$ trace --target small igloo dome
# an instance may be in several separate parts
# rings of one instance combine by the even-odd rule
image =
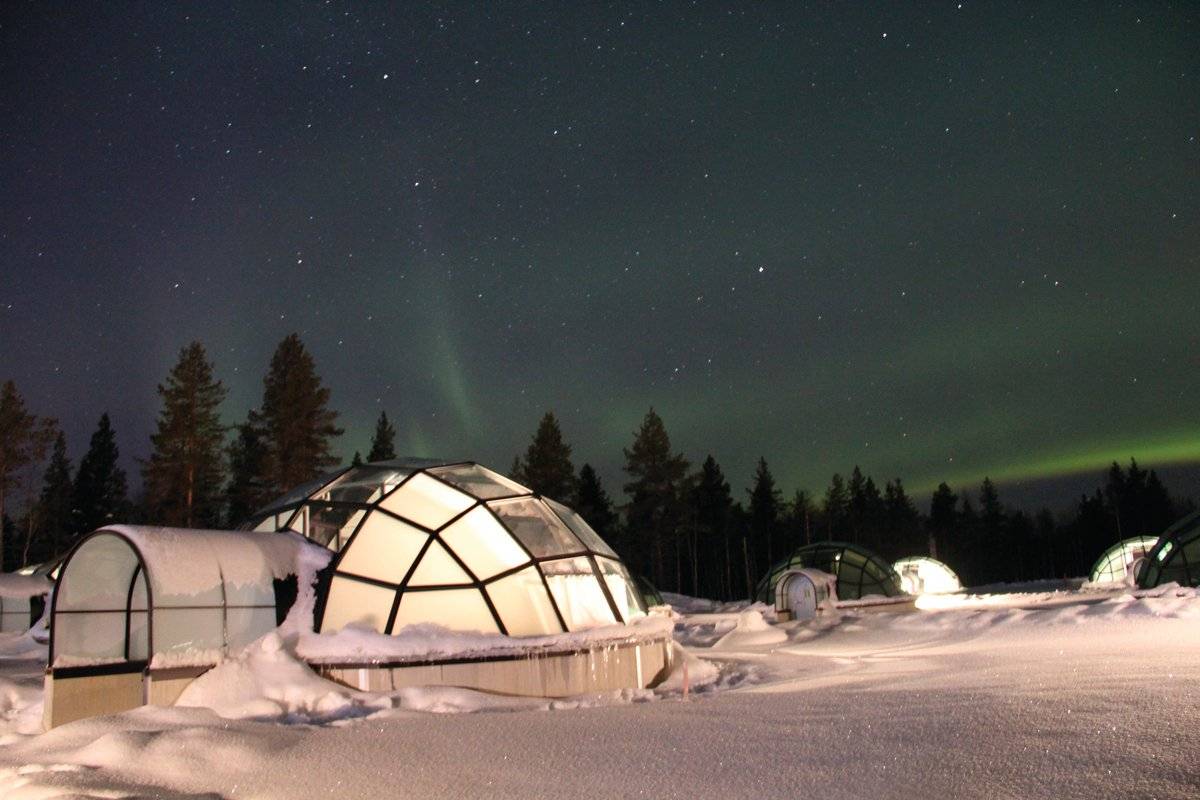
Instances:
[[[408,625],[432,623],[454,630],[522,636],[552,634],[632,621],[647,613],[635,583],[617,555],[583,519],[569,508],[478,464],[420,459],[401,459],[348,468],[292,492],[260,511],[243,527],[261,531],[292,530],[337,552],[330,582],[319,603],[315,628],[323,633],[358,624],[389,635]]]
[[[776,583],[791,570],[802,568],[816,569],[835,576],[838,601],[856,600],[873,596],[890,598],[904,595],[897,574],[888,563],[866,548],[846,542],[824,541],[799,547],[787,558],[773,566],[757,585],[754,598],[767,604],[775,601]]]

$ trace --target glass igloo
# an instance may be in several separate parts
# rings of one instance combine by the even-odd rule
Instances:
[[[1177,583],[1181,586],[1200,586],[1200,510],[1177,522],[1159,537],[1157,543],[1147,554],[1137,575],[1137,583],[1140,588],[1150,588],[1172,582]]]
[[[830,541],[815,543],[798,548],[790,557],[776,564],[759,583],[754,597],[761,602],[774,603],[776,582],[790,570],[801,568],[815,569],[836,576],[837,600],[858,600],[868,596],[897,597],[903,595],[898,576],[889,564],[871,551],[851,543]]]
[[[902,589],[911,595],[953,593],[962,591],[962,585],[956,573],[947,564],[927,556],[914,556],[898,560],[893,565],[894,570],[899,578]]]
[[[1091,568],[1088,581],[1093,585],[1114,584],[1123,584],[1129,575],[1133,574],[1139,563],[1154,547],[1158,540],[1157,536],[1135,536],[1116,543],[1103,552]]]
[[[265,531],[292,530],[337,552],[331,581],[318,602],[316,630],[326,632],[357,624],[388,635],[410,625],[433,623],[450,629],[520,636],[554,634],[632,621],[647,613],[634,581],[615,553],[580,516],[568,508],[478,464],[417,459],[402,459],[348,468],[300,488],[260,511],[243,528]]]

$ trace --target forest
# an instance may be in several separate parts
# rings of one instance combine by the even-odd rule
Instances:
[[[673,449],[664,420],[651,407],[623,450],[625,479],[619,494],[603,486],[595,469],[586,462],[578,466],[552,410],[542,416],[525,450],[514,458],[508,474],[540,494],[571,504],[617,551],[630,567],[664,591],[728,600],[746,598],[768,567],[804,544],[822,540],[848,541],[868,547],[888,560],[927,553],[951,565],[967,586],[1083,575],[1106,546],[1129,536],[1159,533],[1196,506],[1191,498],[1171,494],[1153,469],[1114,462],[1098,479],[1097,488],[1057,514],[1046,507],[1033,514],[1003,504],[997,486],[985,477],[977,488],[940,484],[922,510],[908,494],[899,476],[880,483],[857,467],[834,473],[820,497],[800,488],[785,496],[763,456],[743,489],[735,489],[711,453],[696,465]],[[188,344],[158,390],[160,407],[147,458],[139,459],[143,490],[132,499],[109,415],[104,412],[77,467],[69,460],[65,436],[54,419],[32,413],[12,380],[0,387],[0,513],[4,572],[62,555],[85,533],[115,521],[182,527],[234,527],[273,498],[338,466],[333,443],[344,434],[312,357],[296,334],[279,342],[264,377],[261,404],[234,426],[223,424],[221,408],[228,394],[201,342]],[[356,450],[353,464],[395,459],[395,430],[385,411],[379,417],[365,456]]]

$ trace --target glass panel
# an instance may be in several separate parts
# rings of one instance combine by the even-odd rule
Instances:
[[[408,586],[426,586],[471,583],[473,579],[450,556],[442,545],[434,540],[426,552],[409,581]]]
[[[147,610],[147,595],[145,573],[139,570],[134,585],[133,591],[129,596],[129,609],[137,611],[143,611]]]
[[[323,620],[321,624],[321,632],[335,631],[351,624],[368,627],[383,633],[395,598],[395,591],[335,575],[331,583]]]
[[[837,590],[839,599],[846,600],[856,600],[861,598],[862,570],[845,563],[840,563],[837,575]]]
[[[372,513],[347,548],[337,568],[338,572],[348,572],[391,583],[400,584],[409,571],[421,548],[428,539],[428,534],[384,514]]]
[[[70,662],[90,661],[94,663],[107,663],[124,660],[125,632],[125,613],[115,611],[106,613],[57,613],[53,622],[55,661],[58,665],[61,658]]]
[[[286,494],[273,501],[258,511],[255,516],[271,512],[276,512],[284,506],[296,504],[315,494],[322,488],[338,477],[345,470],[339,470],[320,477],[312,481],[299,485]]]
[[[363,509],[354,509],[309,503],[305,508],[302,534],[307,538],[317,543],[337,550],[349,537],[365,512]],[[296,521],[291,526],[296,529]]]
[[[617,558],[617,555],[591,526],[575,511],[564,505],[548,498],[543,498],[546,502],[588,549],[596,553]]]
[[[221,608],[184,609],[178,608],[159,608],[156,597],[153,618],[154,654],[193,650],[200,651],[222,650],[224,646],[223,612]]]
[[[71,558],[69,571],[59,585],[57,606],[60,611],[76,609],[125,609],[129,583],[139,562],[134,551],[125,540],[115,535],[99,534],[88,539]]]
[[[495,502],[488,504],[509,530],[538,558],[576,553],[586,550],[583,545],[545,504],[535,498]]]
[[[383,467],[365,466],[352,469],[313,498],[314,500],[361,503],[374,503],[411,473],[411,470],[394,467]]]
[[[130,614],[129,645],[129,659],[136,661],[149,659],[148,648],[148,617],[146,611],[136,611]]]
[[[606,585],[625,622],[627,623],[646,615],[642,594],[638,590],[634,580],[623,564],[603,558],[597,558],[597,562]]]
[[[484,633],[498,633],[499,629],[480,591],[473,589],[413,591],[403,593],[392,633],[399,632],[402,627],[413,624],[432,623],[457,631],[476,631]]]
[[[540,564],[556,603],[570,631],[575,631],[592,627],[612,624],[616,621],[598,580],[587,558],[574,558],[545,562]]]
[[[528,562],[529,558],[509,533],[502,527],[485,507],[480,505],[438,534],[443,541],[468,567],[481,580]]]
[[[235,649],[243,647],[276,628],[275,609],[273,605],[265,608],[229,608],[226,613],[227,636],[228,648]]]
[[[486,590],[509,634],[515,636],[552,634],[561,632],[561,627],[555,614],[545,587],[536,568],[531,567],[487,585]]]
[[[476,464],[461,465],[432,469],[428,472],[454,485],[473,496],[484,500],[510,496],[531,494],[530,490],[511,480],[490,470]]]
[[[449,486],[420,472],[383,500],[381,507],[434,531],[471,506],[475,500]]]

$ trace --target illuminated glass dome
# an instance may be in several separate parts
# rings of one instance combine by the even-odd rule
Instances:
[[[798,548],[788,559],[776,564],[759,583],[754,597],[761,602],[775,603],[775,584],[789,570],[803,568],[815,569],[834,575],[837,579],[837,600],[857,600],[869,596],[897,597],[904,594],[900,586],[898,577],[891,565],[872,552],[857,545],[843,542],[820,542]]]
[[[630,621],[645,615],[645,608],[632,578],[613,550],[576,512],[476,463],[402,459],[349,468],[298,489],[262,510],[244,527],[264,531],[291,529],[337,552],[330,583],[318,606],[317,631],[333,631],[352,624],[391,634],[410,624],[433,623],[450,629],[521,636],[559,633]]]
[[[1133,573],[1138,563],[1151,551],[1158,540],[1156,536],[1137,536],[1120,541],[1104,551],[1091,568],[1089,575],[1089,582],[1094,585],[1107,584],[1124,584],[1127,577]]]
[[[1138,574],[1137,583],[1140,588],[1148,588],[1172,582],[1185,586],[1200,586],[1200,512],[1196,512],[1176,523],[1160,536],[1156,545],[1149,551]]]
[[[960,580],[954,571],[944,563],[928,556],[915,556],[898,560],[893,565],[894,570],[899,578],[901,587],[908,594],[929,594],[952,593],[961,591],[962,587]]]

